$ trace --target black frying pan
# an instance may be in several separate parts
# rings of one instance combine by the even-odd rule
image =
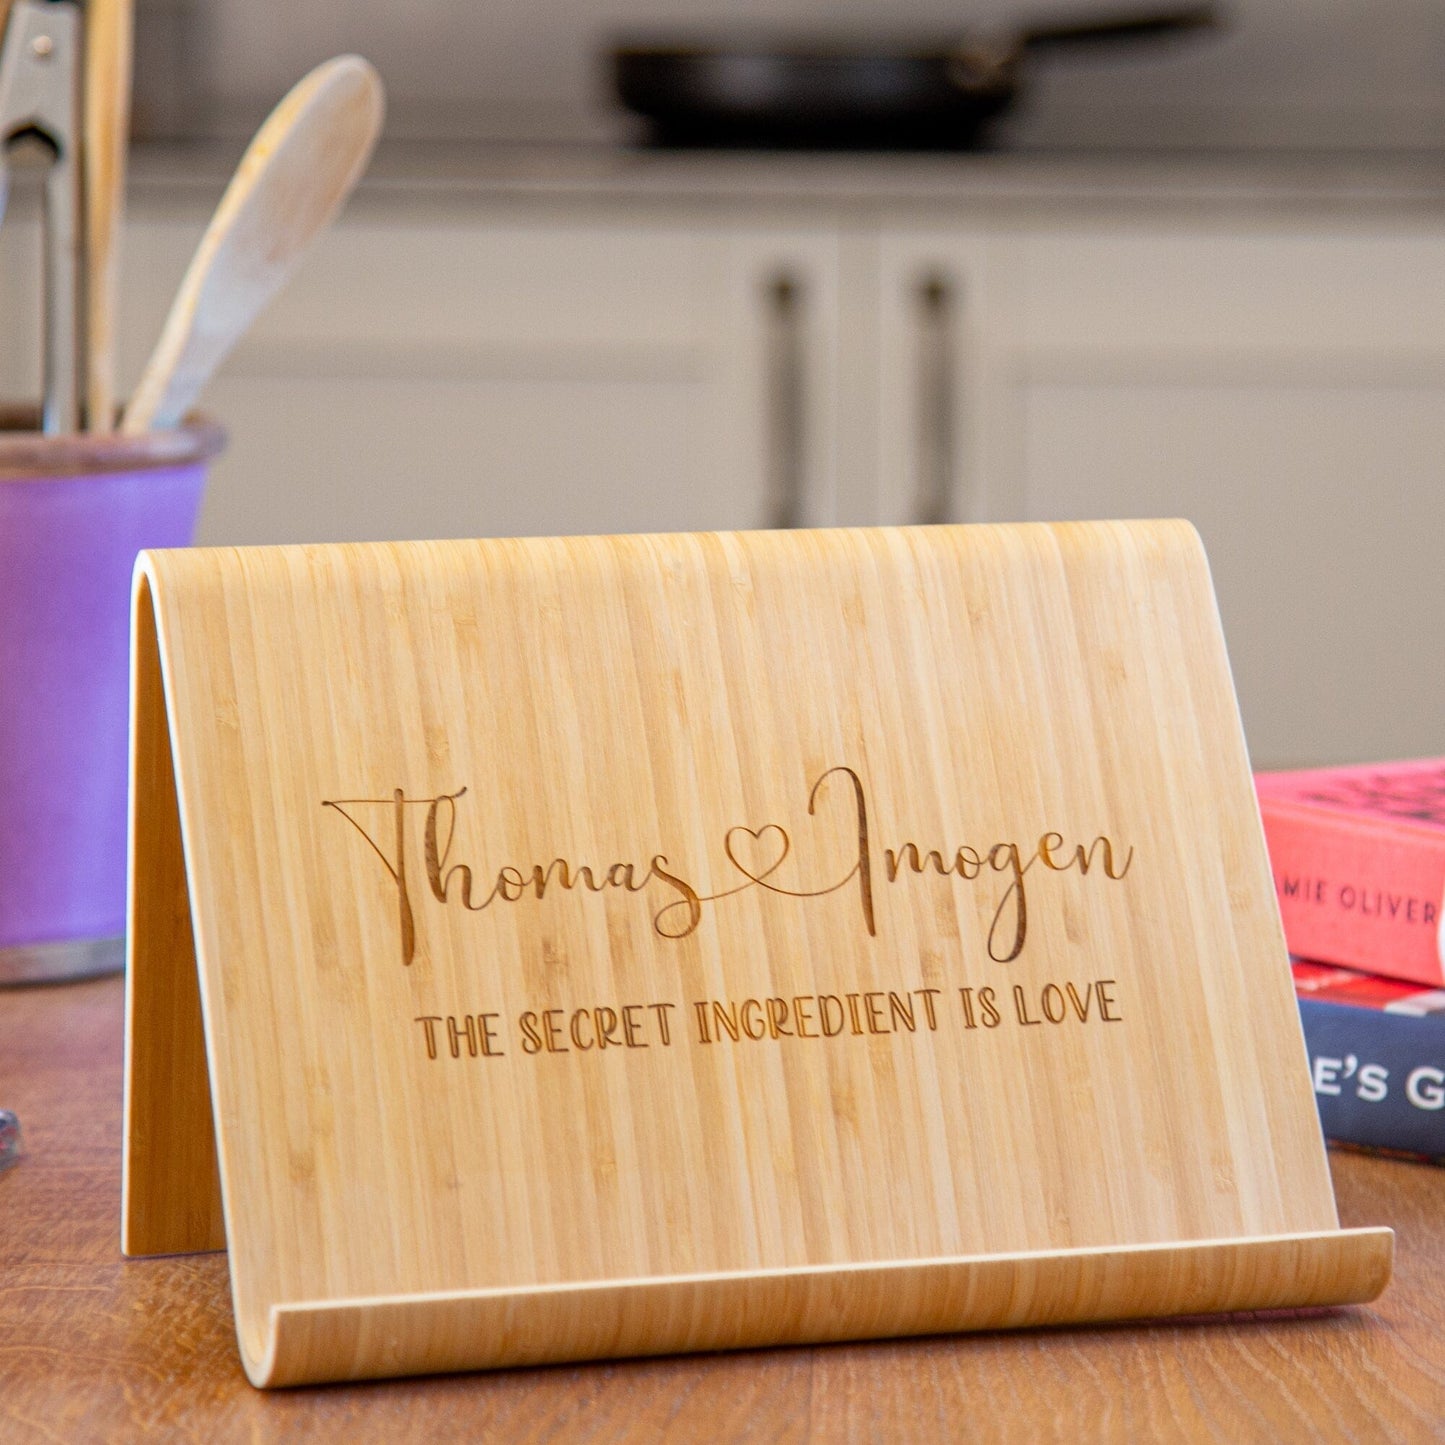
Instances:
[[[657,144],[685,146],[845,148],[967,148],[979,144],[988,123],[1014,101],[1027,55],[1044,49],[1115,44],[1198,31],[1218,24],[1217,8],[1210,3],[1068,26],[1035,26],[1001,42],[955,35],[949,42],[867,43],[820,39],[721,39],[691,43],[631,38],[612,51],[615,90],[624,106],[647,119],[651,139]]]

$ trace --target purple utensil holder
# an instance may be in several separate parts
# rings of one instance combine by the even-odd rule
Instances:
[[[0,984],[55,981],[113,971],[123,966],[126,892],[130,593],[134,557],[143,548],[187,545],[191,541],[209,461],[223,446],[223,432],[206,422],[138,437],[92,434],[51,437],[9,429],[35,419],[11,412],[0,416]]]

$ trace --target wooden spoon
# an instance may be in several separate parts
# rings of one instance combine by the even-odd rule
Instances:
[[[301,80],[272,112],[250,144],[215,213],[186,272],[155,349],[123,417],[121,432],[133,434],[176,427],[229,351],[290,276],[311,243],[325,230],[363,171],[379,132],[384,108],[382,85],[372,66],[357,56],[343,56],[322,64]]]
[[[118,240],[122,218],[126,154],[130,114],[133,24],[132,0],[86,0],[84,12],[83,173],[85,196],[86,263],[85,309],[86,427],[91,432],[111,432],[114,422],[115,301],[119,268]]]

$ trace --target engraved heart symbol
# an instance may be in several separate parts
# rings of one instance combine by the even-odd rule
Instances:
[[[725,852],[736,868],[755,883],[764,879],[780,868],[790,849],[789,835],[780,825],[768,824],[757,830],[738,825],[729,829],[724,840]]]

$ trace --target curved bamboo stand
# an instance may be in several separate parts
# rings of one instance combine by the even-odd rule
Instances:
[[[1339,1230],[1233,693],[1202,549],[1183,523],[1090,524],[171,552],[141,558],[134,637],[132,862],[123,1247],[131,1255],[229,1247],[241,1356],[258,1386],[633,1354],[1369,1301],[1390,1278],[1390,1230]],[[1031,863],[969,843],[1024,838]]]

